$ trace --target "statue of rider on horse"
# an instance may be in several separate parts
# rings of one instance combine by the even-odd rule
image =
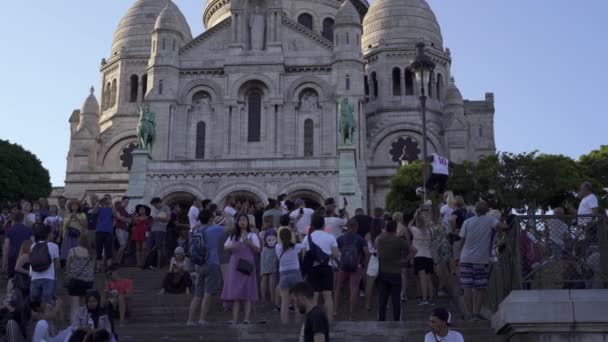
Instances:
[[[343,145],[353,145],[355,131],[357,127],[355,118],[353,114],[353,108],[349,102],[347,98],[343,98],[339,104],[340,118],[339,122],[340,144]]]
[[[145,149],[150,153],[154,143],[156,134],[156,114],[150,110],[149,105],[145,104],[137,107],[140,117],[139,122],[137,128],[137,133],[139,145],[139,149]]]

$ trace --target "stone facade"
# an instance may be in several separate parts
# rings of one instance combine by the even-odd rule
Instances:
[[[320,202],[329,197],[340,197],[340,156],[348,151],[350,172],[356,176],[358,201],[369,208],[384,205],[390,176],[395,172],[400,159],[421,159],[422,135],[418,95],[420,87],[407,69],[415,55],[415,43],[421,40],[427,42],[429,54],[437,64],[428,106],[429,152],[438,152],[456,161],[471,160],[495,152],[493,127],[494,101],[492,93],[482,101],[465,101],[451,79],[451,59],[449,49],[444,49],[439,24],[425,0],[376,0],[370,8],[366,0],[209,0],[203,13],[206,32],[193,38],[184,16],[173,2],[166,0],[137,0],[121,21],[115,34],[110,57],[101,62],[101,104],[91,92],[81,110],[74,112],[70,118],[71,138],[64,195],[81,198],[91,193],[121,195],[127,190],[136,144],[137,106],[145,101],[156,114],[157,130],[156,141],[147,161],[145,175],[139,174],[137,184],[144,191],[143,200],[155,196],[176,200],[191,194],[221,202],[228,194],[237,193],[252,196],[261,202],[282,192]],[[338,142],[339,102],[345,97],[353,108],[357,124],[352,148],[341,150]]]

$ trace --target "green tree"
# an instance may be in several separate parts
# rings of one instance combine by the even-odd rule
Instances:
[[[37,199],[41,197],[47,197],[51,191],[51,185],[48,171],[42,165],[39,159],[32,153],[24,149],[19,145],[8,142],[10,141],[0,140],[0,200],[16,201],[20,199]]]
[[[393,176],[390,181],[390,190],[386,199],[386,209],[391,212],[415,211],[422,202],[422,201],[416,194],[416,189],[422,186],[423,172],[423,163],[417,160],[416,162],[400,167],[396,175]]]
[[[602,145],[599,150],[595,150],[586,155],[581,156],[579,161],[585,180],[589,180],[593,183],[596,194],[601,198],[603,207],[608,207],[608,195],[605,189],[608,189],[608,145]]]
[[[529,177],[527,184],[530,190],[529,194],[530,198],[528,205],[534,208],[542,208],[562,206],[573,201],[575,192],[583,179],[581,168],[573,159],[562,155],[549,155],[541,154],[536,157],[531,166]]]
[[[450,177],[448,183],[448,189],[452,191],[456,195],[462,196],[466,203],[474,203],[479,197],[476,185],[476,178],[474,177],[476,168],[476,164],[465,160],[462,164],[450,163]]]

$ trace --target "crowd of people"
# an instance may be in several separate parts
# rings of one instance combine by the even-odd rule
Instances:
[[[159,198],[152,199],[149,204],[138,204],[130,213],[128,197],[113,203],[111,196],[91,196],[88,202],[58,198],[58,205],[49,205],[45,199],[32,202],[25,200],[2,208],[0,219],[3,229],[2,267],[8,278],[7,295],[0,308],[1,336],[9,341],[24,341],[30,322],[35,322],[33,341],[118,341],[115,323],[126,324],[133,292],[133,281],[119,276],[119,269],[128,257],[133,256],[135,266],[159,271],[168,263],[168,271],[159,278],[160,294],[186,294],[192,296],[186,324],[203,326],[213,319],[215,303],[219,301],[233,314],[228,324],[252,324],[255,305],[273,306],[281,323],[302,322],[302,341],[328,341],[330,323],[340,314],[356,321],[360,296],[366,311],[376,311],[378,321],[385,321],[390,307],[392,321],[402,321],[402,303],[414,297],[418,306],[429,306],[431,331],[425,340],[462,341],[461,335],[447,328],[452,315],[443,308],[434,307],[436,297],[449,295],[456,301],[464,292],[462,314],[469,320],[486,320],[481,311],[488,285],[489,269],[496,233],[509,228],[506,217],[482,200],[469,208],[462,198],[445,191],[438,219],[433,220],[432,207],[424,206],[418,209],[390,214],[377,207],[371,217],[358,207],[351,216],[347,207],[330,198],[321,206],[313,206],[301,199],[290,202],[285,194],[269,201],[266,207],[228,197],[223,208],[209,200],[192,199],[185,230],[176,228],[180,207],[170,208]],[[593,214],[598,207],[584,183],[582,209]],[[63,285],[68,295],[62,299],[57,296],[59,272],[65,273]],[[407,280],[412,272],[416,278],[416,293],[408,293]],[[95,274],[105,274],[105,284],[100,287]],[[64,312],[64,300],[69,300],[69,312]]]

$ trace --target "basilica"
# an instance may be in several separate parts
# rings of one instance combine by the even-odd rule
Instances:
[[[262,204],[269,198],[284,193],[320,204],[328,197],[347,197],[352,205],[368,209],[384,205],[390,179],[401,163],[422,158],[422,120],[419,96],[422,88],[410,67],[416,56],[416,43],[425,42],[425,50],[436,66],[427,85],[427,138],[429,153],[438,153],[457,163],[495,153],[494,130],[494,95],[488,92],[482,100],[464,100],[451,74],[451,52],[444,45],[440,25],[426,0],[375,0],[371,5],[365,0],[208,0],[202,12],[205,32],[194,38],[182,11],[170,0],[137,0],[119,22],[109,56],[100,61],[100,87],[92,89],[81,108],[69,117],[71,135],[63,196],[81,198],[92,194],[120,196],[126,194],[144,201],[160,196],[168,203],[181,201],[193,195],[220,203],[229,195],[244,196]],[[147,150],[139,149],[137,132],[143,107],[155,114],[155,139]],[[342,139],[342,118],[352,114],[348,139]]]

